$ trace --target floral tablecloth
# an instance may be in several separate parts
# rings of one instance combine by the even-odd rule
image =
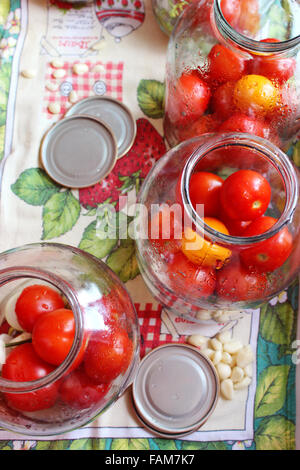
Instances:
[[[133,198],[150,168],[167,151],[162,129],[165,59],[168,39],[160,30],[154,18],[150,0],[96,0],[92,5],[73,7],[61,0],[0,0],[0,138],[1,186],[0,251],[33,242],[48,241],[70,244],[81,248],[104,260],[120,277],[132,295],[138,314],[141,332],[141,357],[155,346],[169,342],[184,342],[187,335],[199,332],[208,336],[214,335],[224,326],[218,324],[206,330],[196,325],[167,314],[146,289],[136,263],[134,243],[98,239],[96,232],[97,207],[106,202],[115,203],[117,211],[120,194]],[[200,430],[181,440],[158,439],[140,425],[134,414],[128,392],[111,408],[89,425],[64,435],[44,438],[17,435],[0,428],[0,449],[158,450],[239,449],[287,450],[295,448],[296,412],[296,390],[298,284],[296,280],[289,288],[259,310],[246,312],[239,320],[230,325],[233,336],[252,346],[256,356],[254,376],[250,388],[239,392],[233,401],[220,400],[214,413]],[[41,138],[51,124],[62,118],[69,105],[71,90],[78,100],[87,96],[108,95],[124,102],[131,110],[137,123],[137,135],[132,149],[118,161],[112,173],[94,187],[77,191],[66,189],[53,182],[39,164],[39,149]],[[59,59],[65,75],[55,81],[56,86],[48,86],[53,80],[53,59]],[[77,62],[87,64],[89,72],[81,76],[73,75],[73,65]],[[299,165],[300,161],[300,146],[295,142],[288,155]],[[49,113],[50,103],[57,103],[58,114]],[[120,22],[111,21],[119,13]]]

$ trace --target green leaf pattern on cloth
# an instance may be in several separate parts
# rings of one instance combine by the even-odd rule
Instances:
[[[138,104],[145,115],[151,118],[155,119],[163,117],[164,107],[164,101],[165,87],[164,83],[154,80],[146,80],[144,79],[140,81],[137,91]]]

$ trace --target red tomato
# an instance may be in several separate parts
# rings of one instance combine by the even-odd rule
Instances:
[[[226,82],[218,87],[212,97],[212,108],[218,117],[222,119],[228,119],[233,113],[234,108],[233,97],[233,91],[235,86],[235,82]]]
[[[81,369],[77,369],[69,374],[60,387],[59,393],[62,400],[69,405],[77,409],[83,409],[88,408],[93,405],[100,402],[106,395],[110,388],[110,384],[97,384],[90,379]]]
[[[224,182],[220,192],[220,199],[223,211],[230,218],[236,220],[253,220],[264,214],[269,205],[271,198],[271,188],[269,183],[262,175],[255,171],[251,170],[239,170],[229,176]]]
[[[245,70],[245,63],[244,59],[240,57],[230,49],[220,44],[215,44],[217,45],[213,46],[207,57],[208,62],[209,76],[211,82],[215,85],[219,85],[226,82],[239,80],[242,76]]]
[[[286,227],[277,232],[277,234],[266,240],[255,244],[251,247],[246,249],[241,252],[241,259],[244,265],[259,272],[271,272],[283,265],[290,255],[292,250],[293,242],[292,236]],[[271,217],[264,216],[252,222],[242,235],[246,237],[258,235],[263,233],[270,229],[275,224],[277,220]]]
[[[235,236],[242,236],[245,230],[251,223],[251,221],[246,221],[230,219],[229,217],[223,216],[222,219],[229,232],[230,235]]]
[[[241,266],[237,261],[229,264],[217,272],[216,293],[221,299],[232,301],[241,301],[258,300],[263,298],[265,293],[267,282],[266,274],[249,272],[245,267]]]
[[[183,228],[182,225],[182,214],[169,210],[168,207],[161,206],[159,212],[152,217],[149,224],[149,240],[155,251],[162,255],[167,259],[174,253],[178,252],[180,249],[180,242]]]
[[[196,294],[205,298],[213,294],[216,281],[216,276],[214,268],[208,267],[197,266],[190,262],[182,253],[178,253],[173,256],[172,260],[168,265],[169,277],[172,288],[176,291],[179,286],[184,288],[185,292],[189,294]]]
[[[205,114],[189,125],[182,129],[178,130],[178,135],[180,142],[203,134],[212,132],[216,131],[220,124],[220,120],[218,118],[215,114]]]
[[[263,138],[268,138],[271,132],[270,128],[264,121],[253,118],[241,113],[235,113],[220,125],[219,130],[221,132],[237,132],[253,134]]]
[[[68,309],[59,309],[46,313],[39,317],[34,326],[32,336],[32,344],[37,354],[45,361],[54,365],[60,365],[66,358],[73,344],[75,333],[75,321],[73,312]],[[72,367],[73,368],[77,367],[82,360],[85,349],[85,342],[84,342]]]
[[[260,25],[260,21],[259,2],[258,0],[240,0],[240,13],[236,27],[237,31],[244,33],[244,35],[254,37],[259,29]]]
[[[93,333],[90,338],[84,359],[84,370],[88,377],[98,383],[109,383],[121,374],[125,372],[129,365],[133,354],[133,344],[126,331],[123,328],[115,327],[110,330],[105,332],[101,331]]]
[[[223,179],[217,175],[212,173],[202,171],[204,172],[197,172],[192,175],[190,179],[189,191],[191,202],[195,210],[197,205],[204,204],[204,212],[202,216],[208,217],[212,216],[213,217],[218,215],[220,207],[220,191],[223,184]]]
[[[240,0],[221,0],[220,5],[222,12],[223,15],[226,20],[230,25],[234,27],[237,23],[239,19],[241,9]]]
[[[251,61],[249,65],[249,73],[261,75],[281,83],[285,82],[294,75],[296,67],[296,62],[294,58],[288,57],[279,57],[275,55],[271,56],[255,56]],[[280,41],[276,39],[272,38],[268,38],[261,41],[262,42],[275,43]]]
[[[31,343],[25,343],[14,348],[9,355],[2,369],[2,377],[9,380],[19,382],[32,381],[44,377],[53,371],[54,367],[42,360],[36,353]],[[10,406],[21,411],[35,411],[49,408],[54,405],[57,398],[59,385],[57,382],[40,389],[36,391],[23,393],[4,393],[5,399]]]
[[[183,72],[175,86],[168,105],[168,113],[170,118],[174,125],[183,126],[189,124],[203,115],[208,106],[210,100],[211,94],[209,87],[199,76],[196,70],[191,72]]]
[[[20,325],[26,332],[32,332],[34,324],[39,316],[47,312],[55,310],[64,307],[64,301],[57,291],[49,287],[41,285],[33,285],[25,288],[20,295],[16,303],[15,312]]]

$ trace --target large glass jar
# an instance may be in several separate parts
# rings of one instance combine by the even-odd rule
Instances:
[[[226,322],[233,319],[245,309],[256,308],[286,288],[296,276],[300,266],[300,236],[299,173],[285,154],[271,143],[256,136],[228,133],[224,134],[207,134],[186,141],[171,149],[153,168],[143,184],[139,199],[141,210],[137,225],[139,232],[137,243],[138,260],[143,277],[150,290],[166,308],[190,320],[198,322]],[[195,187],[200,191],[200,195],[195,194]]]
[[[0,386],[0,425],[9,430],[33,436],[55,435],[77,428],[89,422],[115,402],[132,380],[139,357],[139,328],[135,309],[124,286],[105,264],[87,253],[70,246],[48,243],[23,246],[0,254],[0,317],[1,321],[0,350],[1,363]]]
[[[244,132],[257,135],[270,140],[284,150],[300,130],[300,90],[299,86],[300,72],[300,5],[294,0],[205,0],[201,0],[188,6],[180,16],[172,33],[168,47],[166,73],[166,91],[164,125],[165,134],[169,144],[173,146],[182,141],[207,132]]]
[[[173,29],[179,16],[185,8],[193,0],[152,0],[152,6],[153,12],[158,23],[162,31],[169,36]]]

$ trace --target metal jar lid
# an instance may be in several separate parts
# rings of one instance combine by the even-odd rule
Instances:
[[[176,438],[183,437],[195,431],[204,424],[215,408],[219,394],[219,380],[215,369],[211,361],[200,352],[197,348],[182,344],[166,344],[155,349],[149,353],[142,359],[132,386],[132,398],[134,407],[138,417],[143,424],[156,435],[167,438]]]
[[[93,97],[89,97],[77,102],[66,112],[65,116],[76,115],[82,115],[82,114],[94,116],[104,122],[110,127],[116,138],[118,150],[117,158],[121,158],[129,150],[133,143],[136,135],[136,123],[130,111],[124,104],[117,100],[110,97],[103,97],[95,96]]]
[[[81,115],[65,118],[55,124],[47,131],[42,141],[40,149],[40,157],[45,170],[52,179],[61,185],[72,188],[81,188],[88,187],[97,183],[111,172],[116,162],[117,150],[117,146],[115,138],[109,127],[104,123],[98,119],[92,116]]]

